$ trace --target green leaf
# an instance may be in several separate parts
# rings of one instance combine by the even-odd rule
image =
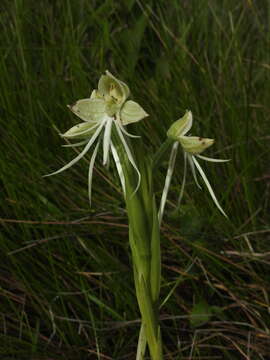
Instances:
[[[197,327],[202,325],[209,321],[212,315],[212,310],[211,306],[209,306],[205,300],[200,300],[199,302],[194,305],[190,314],[189,317],[191,327]]]

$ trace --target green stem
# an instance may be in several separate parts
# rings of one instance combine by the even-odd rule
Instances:
[[[129,221],[129,239],[132,256],[136,294],[142,320],[137,352],[137,360],[143,360],[147,344],[152,360],[163,360],[162,347],[162,343],[158,318],[158,312],[160,285],[161,260],[160,259],[160,237],[158,217],[153,189],[152,168],[152,163],[145,150],[141,141],[137,140],[132,143],[137,146],[132,148],[130,142],[129,145],[141,175],[141,183],[135,194],[134,191],[136,187],[136,175],[121,145],[117,144],[117,149],[125,177],[126,195],[126,204]]]

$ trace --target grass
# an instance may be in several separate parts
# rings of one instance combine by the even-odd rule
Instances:
[[[268,1],[243,0],[185,1],[143,1],[84,1],[67,0],[59,2],[42,1],[2,0],[0,20],[0,109],[1,237],[0,294],[1,298],[0,337],[0,359],[71,359],[134,359],[139,328],[139,313],[135,298],[127,236],[127,220],[120,188],[114,168],[109,172],[99,165],[95,168],[93,192],[93,208],[89,210],[87,199],[87,157],[65,173],[51,178],[41,178],[45,174],[57,169],[74,156],[71,150],[61,148],[62,141],[56,130],[64,131],[77,122],[65,105],[88,96],[103,71],[107,69],[129,84],[134,97],[151,116],[135,129],[154,152],[164,140],[168,126],[190,108],[195,117],[194,134],[215,138],[217,144],[207,151],[209,155],[232,159],[230,163],[204,166],[217,195],[229,217],[229,222],[217,211],[207,192],[198,190],[189,176],[181,211],[175,211],[182,173],[182,160],[180,156],[162,228],[162,251],[163,267],[161,321],[166,359],[268,359],[270,337],[269,294],[269,133],[269,28],[270,10]],[[157,197],[161,195],[166,166],[166,161],[155,176]]]

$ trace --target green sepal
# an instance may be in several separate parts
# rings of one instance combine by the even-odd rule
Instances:
[[[94,97],[95,98],[82,99],[77,101],[75,104],[68,106],[71,111],[80,118],[85,121],[91,121],[98,122],[102,121],[106,113],[106,105],[105,100]]]
[[[148,115],[141,106],[137,103],[131,100],[127,100],[129,101],[126,101],[121,109],[120,114],[121,124],[126,125],[132,123],[137,122],[148,116]]]
[[[191,154],[199,154],[209,147],[214,144],[214,139],[204,138],[193,136],[180,136],[178,140],[181,144],[183,148],[184,151]]]

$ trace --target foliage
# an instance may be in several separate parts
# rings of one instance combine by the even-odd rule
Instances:
[[[191,109],[195,120],[193,133],[218,139],[209,150],[210,156],[233,159],[229,164],[214,166],[210,162],[205,168],[217,195],[230,220],[226,220],[218,211],[206,191],[199,191],[189,176],[180,209],[176,208],[179,186],[183,173],[183,159],[178,158],[167,209],[162,228],[162,244],[161,325],[167,358],[267,359],[270,322],[269,309],[269,172],[268,126],[269,110],[269,29],[270,9],[268,1],[242,0],[190,0],[152,1],[96,1],[2,0],[0,7],[0,50],[1,206],[1,243],[0,287],[1,291],[0,354],[2,359],[134,359],[140,322],[135,298],[127,237],[127,217],[116,170],[109,171],[96,164],[93,185],[92,209],[89,209],[87,187],[88,157],[57,177],[43,179],[43,175],[61,167],[71,159],[71,151],[59,150],[61,142],[57,134],[70,128],[76,121],[65,105],[90,95],[101,73],[107,69],[132,86],[133,98],[152,116],[139,124],[130,125],[131,132],[137,128],[154,152],[165,139],[167,128],[187,110]],[[168,158],[164,158],[164,166],[156,170],[154,182],[157,197],[161,196]],[[199,311],[201,303],[208,309],[208,318],[191,326],[192,313]]]

